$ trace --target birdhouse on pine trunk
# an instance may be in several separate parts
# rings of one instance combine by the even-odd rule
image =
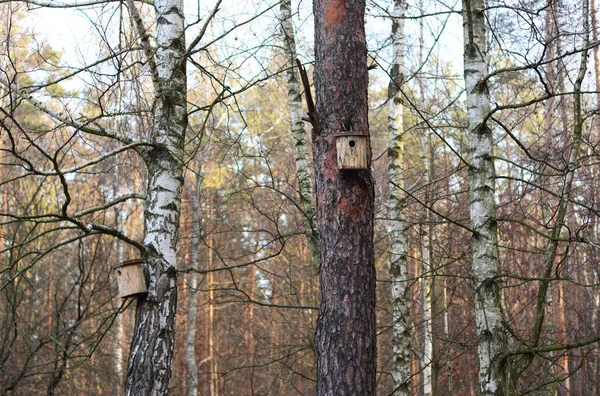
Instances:
[[[119,295],[121,298],[125,298],[147,293],[147,288],[142,266],[144,260],[140,259],[134,259],[122,262],[113,267],[113,269],[116,273]]]
[[[338,169],[343,170],[354,170],[367,169],[367,153],[368,135],[356,133],[340,133],[334,135],[336,143]]]

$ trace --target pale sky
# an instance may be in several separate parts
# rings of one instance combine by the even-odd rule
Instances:
[[[101,20],[104,26],[109,25],[116,29],[118,25],[118,3],[113,3],[103,7],[87,7],[80,10],[74,9],[54,9],[42,8],[28,13],[29,17],[25,23],[41,37],[45,37],[55,50],[63,50],[63,61],[75,67],[98,58],[97,42],[99,35],[90,22]],[[460,17],[454,14],[450,19],[441,38],[439,50],[435,51],[434,55],[438,55],[453,64],[454,71],[462,73],[462,56],[455,56],[462,53],[462,47]],[[264,8],[267,2],[262,0],[226,0],[222,3],[218,21],[212,27],[213,34],[235,22],[242,21],[258,7]],[[300,15],[294,15],[294,21],[299,39],[298,53],[302,56],[312,45],[312,17],[308,14],[313,2],[306,0],[293,2],[293,12],[300,11]],[[260,23],[249,24],[247,28],[234,36],[241,36],[247,45],[253,45],[250,40],[254,40],[258,44],[262,39],[257,36],[262,34],[271,35],[276,32],[276,17],[278,13],[278,6],[266,13]],[[381,41],[388,37],[391,24],[387,19],[379,18],[367,18],[367,32],[371,48],[378,46]],[[186,0],[186,19],[188,24],[197,19],[199,2],[201,6],[201,17],[205,17],[214,4],[214,0],[206,1]],[[418,23],[409,20],[406,24],[407,40],[407,51],[414,50],[418,34]],[[441,26],[441,21],[429,17],[425,22],[424,30],[426,35],[433,35]],[[201,22],[188,30],[188,41],[202,23]],[[367,14],[381,13],[376,7],[370,7]],[[408,11],[413,15],[419,12],[413,8]],[[116,42],[116,31],[111,33]]]

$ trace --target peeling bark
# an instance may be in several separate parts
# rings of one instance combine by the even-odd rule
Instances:
[[[317,213],[321,239],[321,303],[316,336],[317,368],[317,395],[375,395],[376,382],[375,281],[373,235],[374,183],[369,169],[363,170],[340,171],[337,167],[334,133],[342,132],[344,121],[350,119],[353,130],[368,134],[368,76],[364,22],[365,0],[314,0],[315,31],[315,56],[316,118],[313,133],[313,148],[316,178]],[[370,166],[371,155],[369,146],[367,162]]]
[[[155,4],[157,48],[153,60],[156,66],[158,81],[155,90],[153,130],[152,137],[153,148],[145,159],[148,169],[147,204],[144,216],[145,231],[144,242],[146,252],[143,258],[148,291],[148,295],[138,298],[134,333],[131,346],[126,385],[126,395],[166,395],[168,391],[173,356],[175,315],[177,298],[176,281],[176,257],[183,176],[183,152],[184,136],[187,125],[186,79],[184,58],[185,48],[183,2],[179,0],[156,0]]]
[[[404,0],[395,0],[392,25],[393,61],[390,75],[388,128],[390,141],[388,152],[389,160],[388,172],[390,184],[390,194],[388,202],[389,220],[387,227],[390,240],[390,274],[393,310],[392,315],[392,338],[393,350],[392,375],[394,382],[394,394],[406,396],[411,395],[410,350],[410,333],[409,329],[411,320],[408,299],[408,226],[405,213],[406,207],[406,195],[404,191],[404,147],[403,108],[401,88],[404,77],[401,70],[404,66],[404,15],[406,7]]]

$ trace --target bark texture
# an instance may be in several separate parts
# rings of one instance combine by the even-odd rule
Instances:
[[[367,98],[368,78],[364,22],[365,0],[314,0],[316,63],[315,67],[316,111],[313,145],[316,181],[318,221],[321,238],[321,303],[316,336],[317,366],[317,395],[374,395],[376,384],[375,283],[373,228],[374,185],[370,170],[339,171],[337,167],[334,134],[351,129],[356,132],[368,133],[368,105]],[[369,147],[367,163],[371,161]]]
[[[472,270],[475,292],[475,311],[478,342],[479,386],[481,395],[501,395],[503,391],[503,382],[502,368],[499,364],[499,357],[506,349],[507,338],[502,323],[501,297],[498,280],[499,266],[495,195],[495,171],[492,156],[493,139],[491,130],[485,120],[491,108],[488,87],[486,81],[488,63],[486,43],[486,30],[484,14],[484,0],[463,0],[464,52],[464,68],[469,126],[468,133],[470,161],[469,178],[470,211],[472,234],[471,246],[472,252]]]
[[[390,194],[388,204],[389,215],[388,232],[390,239],[390,274],[393,309],[393,325],[392,329],[393,359],[392,375],[394,382],[394,394],[404,396],[411,395],[410,350],[410,308],[408,302],[408,226],[405,213],[406,207],[406,195],[404,189],[404,147],[403,108],[401,88],[404,77],[402,71],[404,67],[404,17],[406,6],[405,0],[395,0],[392,24],[393,62],[390,75],[388,128],[390,139],[388,172],[390,184]]]
[[[318,230],[316,223],[316,208],[313,197],[313,190],[308,151],[308,135],[303,119],[300,83],[296,61],[297,56],[294,30],[291,11],[291,0],[283,0],[280,5],[281,17],[281,25],[284,42],[284,51],[287,64],[287,71],[288,99],[290,110],[296,169],[300,199],[300,208],[306,220],[306,225],[304,231],[307,237],[312,263],[318,270],[320,259]]]
[[[185,131],[187,124],[186,95],[187,91],[184,56],[185,48],[183,0],[158,0],[154,2],[156,14],[156,40],[157,46],[153,61],[156,67],[152,142],[154,146],[145,159],[148,170],[147,204],[144,216],[145,231],[144,242],[146,252],[143,258],[148,291],[146,296],[138,298],[134,333],[131,347],[126,384],[126,395],[166,395],[168,391],[173,356],[175,315],[177,298],[176,281],[176,257],[183,178],[183,147]]]

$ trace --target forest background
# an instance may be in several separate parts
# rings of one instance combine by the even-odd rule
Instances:
[[[151,2],[80,1],[75,3],[37,1],[0,3],[0,133],[0,394],[122,394],[134,325],[135,299],[118,299],[112,267],[119,262],[140,257],[144,247],[144,211],[152,210],[148,154],[156,136],[155,79],[162,73],[149,62],[160,37]],[[183,176],[180,227],[174,235],[177,242],[175,338],[170,388],[172,394],[315,394],[316,381],[315,330],[319,307],[318,238],[311,179],[310,125],[297,120],[299,88],[294,60],[298,57],[311,74],[314,59],[312,9],[308,1],[216,1],[185,4],[187,125],[179,160]],[[501,299],[501,323],[509,343],[505,358],[522,356],[516,381],[519,394],[594,394],[600,386],[600,287],[598,203],[600,70],[596,1],[531,1],[487,2],[485,10],[489,112],[484,119],[492,133],[499,266],[494,276]],[[415,3],[367,1],[367,30],[369,77],[369,118],[375,186],[375,265],[377,277],[377,393],[401,392],[397,356],[408,353],[410,392],[421,395],[476,395],[480,389],[476,295],[479,289],[473,270],[471,239],[469,116],[463,61],[463,4],[421,0]],[[393,237],[399,233],[406,235],[406,275],[399,281]],[[408,306],[403,348],[398,348],[399,299]],[[391,102],[402,105],[401,123],[390,128]],[[402,21],[402,41],[392,33],[392,21]],[[400,217],[389,199],[401,194]],[[406,290],[400,299],[393,289],[401,283]],[[399,147],[389,134],[400,129]]]

